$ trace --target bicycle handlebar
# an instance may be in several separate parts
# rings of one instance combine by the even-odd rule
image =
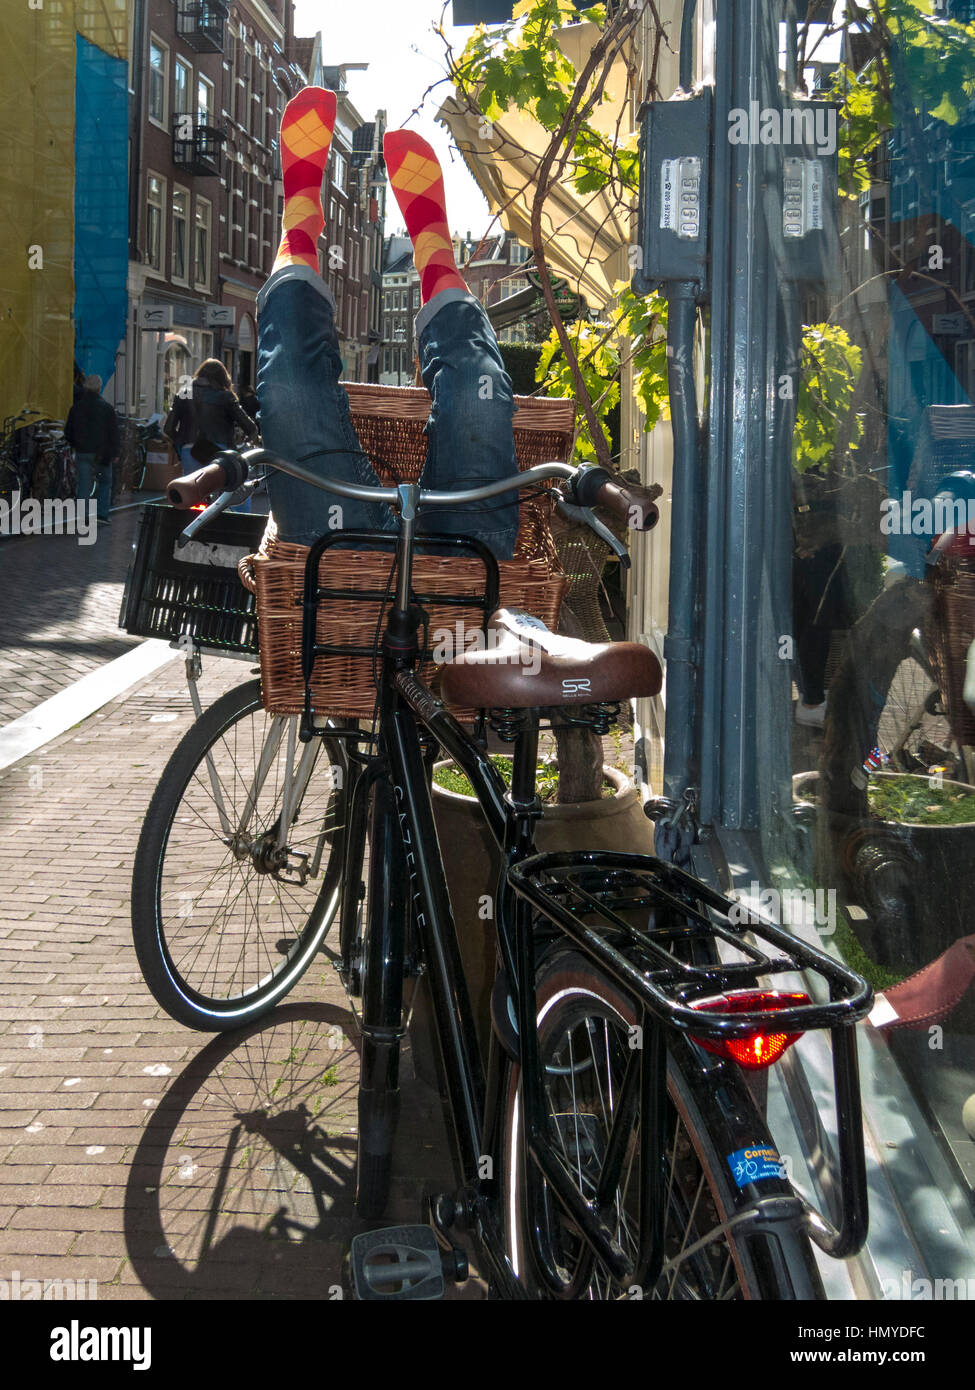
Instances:
[[[582,506],[604,505],[635,529],[647,530],[656,524],[659,514],[650,492],[639,486],[617,482],[603,468],[577,468],[561,461],[542,464],[477,488],[449,492],[417,489],[413,502],[417,508],[456,506],[483,501],[517,489],[559,477],[569,483],[573,498]],[[239,452],[232,450],[222,451],[208,466],[170,484],[166,495],[176,509],[189,509],[218,492],[232,492],[242,485],[252,467],[264,465],[275,468],[322,490],[355,500],[397,505],[403,501],[403,489],[396,487],[374,487],[350,483],[319,474],[301,464],[283,459],[263,447]]]
[[[204,502],[212,494],[227,491],[234,492],[247,478],[248,466],[240,456],[230,450],[217,456],[214,461],[193,473],[171,481],[167,488],[167,499],[177,510],[185,510]]]

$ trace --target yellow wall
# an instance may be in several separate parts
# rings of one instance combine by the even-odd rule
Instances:
[[[73,296],[75,37],[77,31],[115,56],[126,56],[127,5],[124,0],[6,0],[0,7],[0,232],[0,420],[30,406],[50,417],[63,420],[71,403],[74,336],[72,317]]]

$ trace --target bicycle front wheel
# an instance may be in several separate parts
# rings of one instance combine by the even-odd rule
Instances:
[[[616,1284],[597,1262],[581,1288],[577,1275],[586,1252],[575,1228],[545,1188],[541,1233],[565,1278],[563,1297],[608,1300],[638,1297],[695,1301],[815,1298],[823,1296],[808,1239],[798,1230],[787,1231],[774,1254],[757,1237],[749,1243],[732,1222],[741,1201],[726,1160],[713,1143],[705,1119],[676,1061],[668,1058],[664,1191],[666,1195],[663,1271],[652,1290]],[[629,1032],[636,1018],[632,1007],[620,990],[577,953],[565,952],[556,956],[540,975],[537,994],[540,1058],[551,1125],[583,1197],[593,1198],[630,1051]],[[504,1116],[501,1192],[507,1252],[515,1271],[535,1297],[559,1297],[535,1273],[527,1239],[525,1153],[518,1067],[510,1066]],[[639,1250],[640,1116],[636,1116],[615,1200],[614,1236],[634,1264]],[[741,1113],[747,1113],[751,1101],[742,1082]],[[726,1078],[725,1091],[736,1086],[736,1078]]]
[[[158,1003],[177,1021],[204,1031],[221,1031],[250,1023],[284,997],[312,962],[336,913],[342,874],[346,757],[342,741],[318,738],[303,746],[296,737],[297,719],[273,719],[263,708],[258,679],[226,693],[191,727],[171,757],[150,804],[135,857],[132,892],[132,917],[135,948],[145,980]]]

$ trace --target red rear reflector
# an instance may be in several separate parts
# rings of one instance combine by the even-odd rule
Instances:
[[[763,1069],[773,1064],[801,1034],[769,1031],[750,1034],[735,1038],[723,1039],[695,1037],[695,1041],[709,1052],[733,1061],[746,1069]],[[741,1013],[790,1009],[812,1003],[805,993],[741,990],[692,1003],[691,1007],[702,1012]]]
[[[189,510],[202,512],[202,511],[206,510],[206,504],[200,503],[202,504],[195,504],[190,507]]]

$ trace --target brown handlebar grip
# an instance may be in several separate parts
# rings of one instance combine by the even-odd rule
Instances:
[[[600,489],[596,497],[597,504],[613,512],[633,530],[647,531],[655,526],[659,518],[659,512],[654,500],[660,490],[651,491],[638,485],[607,482]]]
[[[220,464],[212,463],[191,474],[173,480],[167,487],[167,499],[175,509],[187,509],[204,502],[210,495],[224,490],[226,479],[225,469]]]

